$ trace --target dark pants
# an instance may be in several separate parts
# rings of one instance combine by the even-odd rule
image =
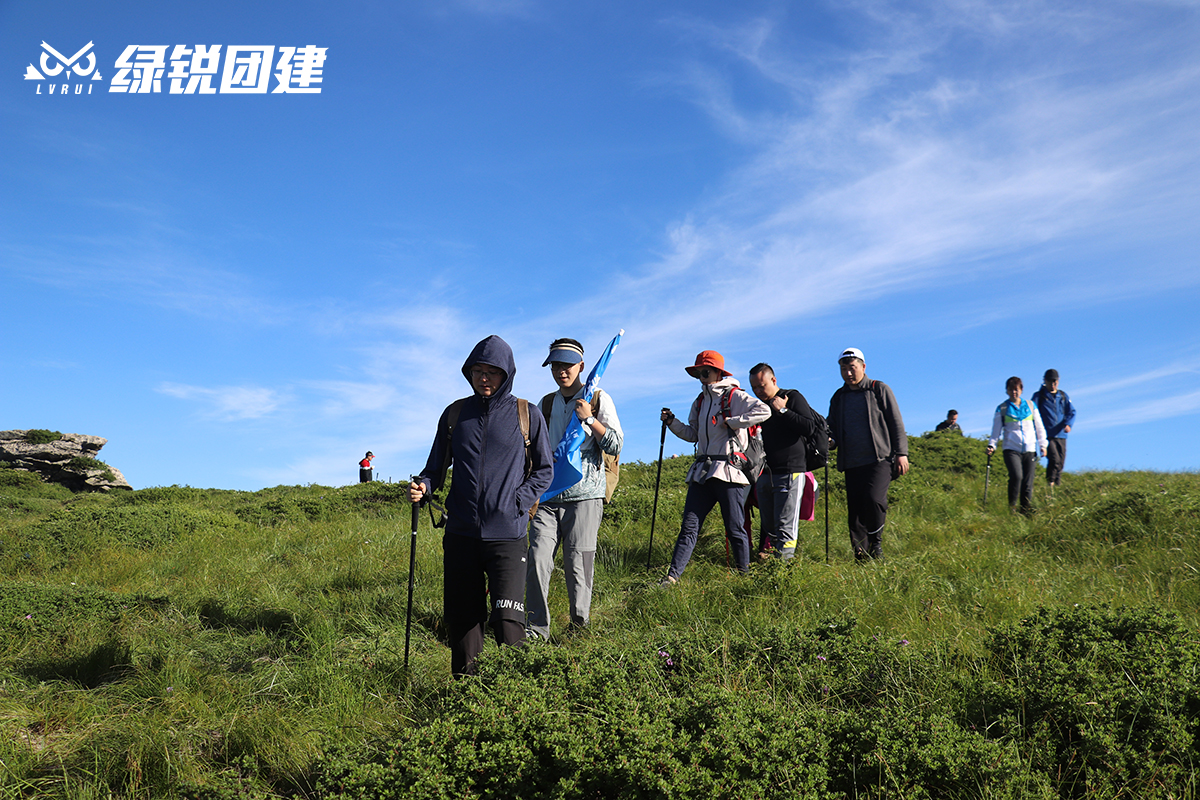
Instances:
[[[360,468],[360,475],[359,477],[360,483],[371,482],[373,478],[373,470],[368,468]]]
[[[849,469],[844,472],[847,499],[848,525],[853,553],[858,561],[882,557],[882,531],[885,524],[888,505],[887,491],[891,478],[891,462],[880,461],[873,464]]]
[[[697,542],[700,530],[707,515],[716,504],[720,505],[727,538],[730,544],[734,565],[739,571],[746,572],[749,567],[749,537],[745,529],[744,503],[750,486],[731,483],[713,477],[703,483],[689,483],[683,514],[680,534],[677,540],[668,574],[679,579],[687,565]]]
[[[489,591],[490,595],[490,622],[497,644],[514,645],[524,642],[524,594],[526,571],[527,536],[513,540],[484,540],[447,533],[443,538],[444,556],[444,614],[452,653],[451,668],[454,676],[474,674],[476,658],[484,647],[484,626],[489,620]]]
[[[1048,441],[1046,454],[1047,460],[1046,476],[1049,484],[1055,486],[1059,485],[1066,455],[1067,438],[1053,438]]]
[[[1004,454],[1004,459],[1008,475],[1008,501],[1011,508],[1016,508],[1019,499],[1022,510],[1027,511],[1031,509],[1031,504],[1037,454],[1033,452],[1022,452],[1005,449]]]

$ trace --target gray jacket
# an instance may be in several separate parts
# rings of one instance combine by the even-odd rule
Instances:
[[[863,424],[863,420],[846,420],[843,413],[845,395],[849,392],[865,392],[867,419],[877,460],[889,460],[894,462],[897,456],[908,456],[908,440],[899,408],[892,390],[887,385],[864,376],[859,384],[852,386],[844,385],[835,392],[831,399],[827,420],[832,440],[831,449],[836,448],[839,441],[844,440],[847,425]],[[839,450],[837,469],[845,471]]]

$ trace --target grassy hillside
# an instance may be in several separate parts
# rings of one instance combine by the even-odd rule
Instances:
[[[651,571],[646,569],[655,464],[628,464],[602,527],[592,625],[587,631],[516,651],[487,646],[478,679],[451,682],[441,616],[441,546],[425,515],[419,530],[410,675],[403,668],[410,514],[403,484],[283,487],[249,493],[171,486],[109,495],[73,495],[23,472],[0,471],[0,796],[59,798],[717,797],[1200,798],[1200,543],[1200,482],[1194,474],[1118,473],[1069,474],[1052,501],[1040,481],[1032,519],[1007,513],[1004,466],[994,458],[987,509],[983,507],[984,457],[980,441],[941,435],[912,440],[914,470],[892,486],[884,563],[855,566],[848,549],[841,478],[831,470],[829,563],[821,504],[815,522],[803,523],[802,552],[792,564],[768,563],[743,576],[728,572],[718,515],[712,516],[681,584],[658,590],[680,522],[686,458],[664,463]],[[551,585],[555,632],[565,632],[566,599],[560,570]]]

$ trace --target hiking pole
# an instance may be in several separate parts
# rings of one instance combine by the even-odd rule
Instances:
[[[651,526],[650,537],[647,560],[647,570],[651,569],[651,563],[654,531],[657,515],[657,506],[659,494],[663,456],[663,452],[665,444],[665,436],[667,428],[667,421],[663,420],[661,425],[660,442],[660,449],[655,486]]]
[[[411,517],[412,529],[410,549],[410,559],[408,581],[408,595],[406,619],[404,662],[404,673],[408,676],[411,627],[414,586],[415,561],[420,502],[411,502]],[[416,476],[412,476],[410,480],[415,481],[420,479]]]
[[[983,504],[986,510],[988,490],[988,485],[990,477],[991,462],[994,451],[988,453],[985,474],[985,487],[983,499]]]
[[[826,462],[826,564],[829,564],[829,462]]]

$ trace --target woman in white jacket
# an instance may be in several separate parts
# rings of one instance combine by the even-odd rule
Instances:
[[[1038,457],[1045,455],[1047,444],[1046,432],[1039,412],[1035,405],[1021,399],[1024,384],[1019,377],[1013,376],[1006,381],[1006,389],[1009,399],[998,406],[995,413],[991,435],[988,440],[987,451],[989,456],[994,452],[997,441],[1002,438],[1005,465],[1008,472],[1008,499],[1011,510],[1016,511],[1019,496],[1021,512],[1028,514],[1032,509],[1031,503],[1035,469]]]
[[[751,484],[742,471],[729,457],[736,452],[743,453],[748,449],[748,429],[768,419],[771,414],[770,407],[744,390],[724,367],[723,357],[716,351],[706,350],[697,355],[694,365],[684,369],[701,382],[701,393],[693,403],[686,424],[675,417],[668,408],[663,408],[661,418],[679,438],[696,444],[695,460],[687,476],[688,488],[681,527],[668,573],[660,585],[671,585],[677,582],[689,561],[705,518],[715,505],[720,505],[735,567],[744,573],[749,568],[750,542],[744,526],[744,506]]]

